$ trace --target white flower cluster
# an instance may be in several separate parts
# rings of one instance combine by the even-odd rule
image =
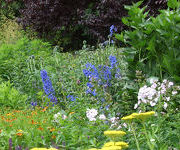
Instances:
[[[165,79],[162,83],[158,82],[158,80],[154,79],[156,80],[150,80],[151,86],[149,87],[146,85],[142,87],[139,89],[138,98],[138,103],[135,104],[134,109],[137,109],[141,103],[149,104],[149,105],[153,107],[158,103],[160,96],[161,96],[163,100],[164,98],[164,102],[163,106],[165,110],[168,106],[167,102],[171,100],[169,99],[178,93],[177,90],[173,90],[173,87],[174,83],[169,81]]]
[[[60,117],[64,120],[68,117],[67,116],[63,114],[62,115],[59,111],[57,114],[54,114],[54,118],[53,122],[57,122],[58,124]]]
[[[91,121],[96,121],[97,119],[97,118],[101,120],[106,120],[106,116],[103,114],[99,114],[101,115],[97,116],[98,114],[98,111],[95,109],[87,109],[86,114],[86,115],[90,122]]]
[[[87,109],[86,114],[86,115],[90,122],[91,121],[96,121],[96,117],[98,113],[99,112],[95,109]]]
[[[112,123],[110,127],[111,128],[112,128],[118,125],[119,121],[119,117],[114,117],[110,118],[110,120],[111,124]]]

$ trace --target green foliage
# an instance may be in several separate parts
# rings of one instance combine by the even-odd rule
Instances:
[[[174,9],[178,8],[180,5],[179,0],[168,0],[168,7]]]
[[[0,8],[1,6],[0,13],[0,22],[1,20],[1,15],[5,15],[7,17],[13,19],[11,18],[18,17],[20,12],[19,13],[20,8],[21,8],[23,7],[22,0],[0,0]]]
[[[126,44],[126,47],[124,51],[127,57],[129,64],[130,70],[143,70],[145,74],[156,76],[160,76],[161,79],[169,74],[175,81],[180,81],[179,75],[180,67],[179,69],[180,63],[180,52],[179,48],[180,36],[179,38],[180,30],[180,22],[179,9],[172,10],[166,9],[168,10],[161,10],[159,15],[156,17],[149,17],[148,12],[144,13],[145,8],[138,8],[141,3],[140,1],[132,6],[127,6],[125,7],[128,11],[129,16],[122,19],[123,23],[132,28],[133,29],[129,31],[125,31],[120,34],[116,34],[116,38],[120,40]]]
[[[8,107],[15,108],[15,109],[24,107],[25,103],[27,99],[27,95],[24,95],[20,94],[20,92],[13,87],[12,88],[12,84],[10,84],[9,80],[8,82],[4,82],[0,84],[0,105],[2,109],[2,107],[4,108]]]
[[[1,52],[0,59],[0,74],[3,76],[1,77],[6,79],[9,78],[14,78],[16,73],[21,73],[19,72],[18,71],[18,67],[19,69],[26,68],[27,70],[27,61],[30,56],[37,57],[41,55],[42,56],[47,56],[50,51],[50,45],[47,43],[43,43],[42,41],[38,40],[34,40],[30,41],[26,38],[23,38],[19,40],[14,44],[2,44],[0,47],[0,54]],[[21,71],[23,71],[22,69]]]

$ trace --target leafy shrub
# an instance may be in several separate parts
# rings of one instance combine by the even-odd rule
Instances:
[[[40,71],[42,68],[42,61],[49,56],[51,47],[50,44],[43,42],[42,41],[37,39],[35,40],[30,40],[26,38],[23,38],[19,40],[14,44],[2,44],[0,47],[0,54],[1,52],[0,59],[0,74],[2,78],[4,81],[9,80],[13,83],[14,86],[19,90],[24,93],[29,93],[28,96],[28,100],[32,101],[36,101],[33,99],[38,95],[36,94],[42,90],[40,89],[41,85]]]
[[[179,45],[180,39],[179,35],[180,31],[179,26],[179,22],[180,18],[179,13],[179,9],[170,10],[170,9],[165,10],[161,10],[159,15],[156,17],[148,17],[148,12],[144,13],[146,8],[141,8],[143,9],[138,8],[142,2],[138,2],[132,6],[124,6],[128,11],[129,16],[122,19],[123,23],[132,28],[132,31],[125,31],[120,34],[116,34],[116,38],[120,40],[126,44],[125,52],[127,56],[129,63],[129,69],[134,71],[137,70],[142,70],[146,74],[153,76],[160,76],[161,79],[169,74],[175,81],[180,81],[179,75],[180,73],[180,60],[179,62],[180,54]]]
[[[125,10],[123,6],[132,4],[132,2],[137,2],[137,0],[109,0],[99,1],[91,0],[75,1],[68,0],[64,1],[49,0],[44,1],[40,0],[25,0],[24,3],[24,8],[20,11],[21,13],[20,21],[25,27],[29,26],[39,33],[40,37],[44,37],[50,41],[52,41],[56,44],[58,44],[62,47],[65,47],[64,51],[69,51],[73,48],[79,49],[82,45],[82,39],[88,40],[89,43],[94,43],[98,41],[102,41],[106,40],[109,33],[109,27],[113,24],[118,28],[118,32],[128,28],[121,21],[122,17],[127,15],[127,11]],[[166,8],[166,0],[161,0],[160,2],[156,0],[157,1],[144,1],[143,6],[148,5],[147,11],[150,10],[151,14],[155,15],[158,13],[158,9]]]
[[[24,37],[24,32],[23,34],[21,26],[17,24],[15,20],[9,19],[7,17],[3,16],[2,18],[4,19],[1,20],[0,29],[0,43],[5,43],[10,44],[14,43],[21,38]]]
[[[26,60],[31,56],[34,58],[39,56],[39,55],[43,56],[47,56],[50,52],[50,45],[47,43],[45,43],[40,40],[33,40],[31,41],[26,38],[22,38],[15,43],[13,44],[2,44],[0,47],[0,54],[1,52],[0,59],[0,65],[1,63],[0,70],[0,74],[4,76],[1,77],[8,78],[13,78],[15,74],[13,73],[21,73],[16,70],[16,69],[20,68],[24,66],[24,67],[28,65]]]
[[[24,95],[20,94],[20,92],[13,87],[12,88],[12,84],[10,84],[9,80],[8,82],[4,82],[0,84],[0,106],[4,108],[8,107],[15,108],[15,109],[24,107],[25,103],[27,99],[27,95]]]

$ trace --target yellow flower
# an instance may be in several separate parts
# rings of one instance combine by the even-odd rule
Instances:
[[[115,131],[106,131],[105,130],[104,135],[111,137],[120,137],[125,135],[126,133],[123,131],[117,131],[113,130]]]
[[[99,150],[95,148],[90,148],[92,149],[88,149],[91,150]]]
[[[17,130],[19,132],[23,132],[23,130],[19,130],[21,129]]]
[[[59,150],[55,148],[54,148],[50,148],[47,150]]]
[[[115,142],[108,142],[106,143],[105,143],[103,147],[108,147],[116,145],[115,144]]]
[[[128,147],[128,143],[124,142],[108,142],[104,144],[103,148],[114,146],[120,146],[122,148],[127,148]]]
[[[109,147],[105,147],[100,150],[122,150],[122,147],[120,146],[111,146]]]
[[[70,112],[69,115],[71,115],[75,113],[76,112]]]
[[[127,116],[126,116],[120,119],[127,121],[131,121],[135,118],[131,115]]]
[[[135,113],[131,114],[134,118],[142,120],[144,120],[150,117],[156,113],[153,111],[148,111],[150,112],[140,113]]]
[[[129,147],[128,143],[124,142],[115,142],[115,146],[121,146],[123,148],[128,148]]]

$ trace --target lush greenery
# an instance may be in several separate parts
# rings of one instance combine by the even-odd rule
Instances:
[[[37,150],[41,148],[48,149],[84,150],[93,149],[127,149],[131,150],[135,149],[166,150],[176,150],[180,148],[180,119],[179,109],[180,103],[179,68],[180,50],[178,44],[180,40],[180,18],[179,14],[180,2],[173,0],[168,0],[168,9],[160,11],[159,15],[152,17],[146,12],[146,8],[140,8],[141,2],[136,3],[130,6],[124,6],[128,11],[129,16],[122,19],[122,21],[125,25],[129,26],[129,30],[116,34],[114,33],[119,31],[115,25],[110,26],[109,40],[94,47],[89,45],[84,40],[82,50],[64,53],[61,53],[61,47],[52,45],[37,38],[36,33],[30,30],[23,31],[21,27],[14,21],[14,17],[10,18],[1,14],[0,35],[0,109],[0,150],[11,150],[15,149],[20,150]]]

